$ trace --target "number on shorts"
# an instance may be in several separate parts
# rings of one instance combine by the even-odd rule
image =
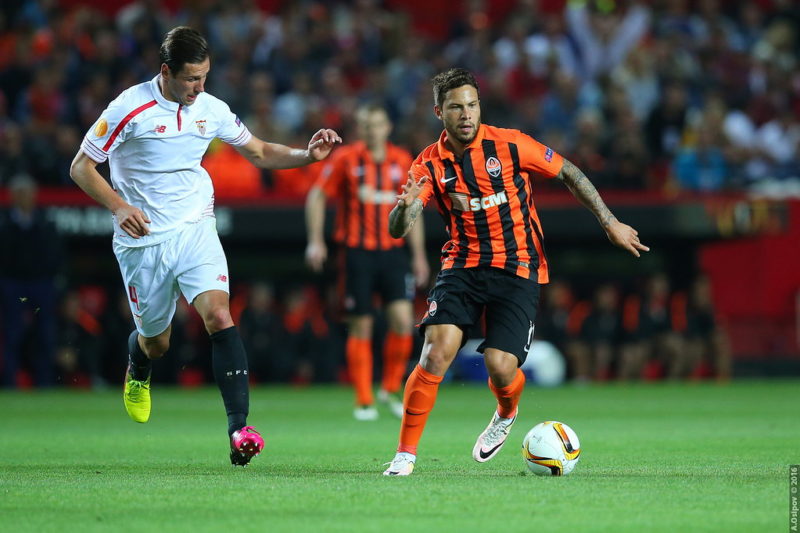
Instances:
[[[139,311],[139,303],[137,295],[136,289],[133,285],[129,286],[129,297],[130,301],[136,305],[136,310]]]

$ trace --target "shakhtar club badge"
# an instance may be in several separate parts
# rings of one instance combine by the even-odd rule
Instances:
[[[198,129],[201,135],[205,135],[206,131],[206,120],[197,120],[196,123]]]

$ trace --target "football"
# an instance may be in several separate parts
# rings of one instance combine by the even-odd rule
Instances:
[[[543,476],[563,476],[569,474],[579,461],[581,450],[579,440],[575,432],[566,424],[556,421],[545,421],[535,426],[525,435],[522,446],[522,453],[525,464],[532,473]]]

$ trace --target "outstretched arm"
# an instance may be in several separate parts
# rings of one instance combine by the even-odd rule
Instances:
[[[343,141],[333,129],[321,129],[312,136],[307,149],[301,149],[291,148],[285,145],[266,142],[254,136],[247,144],[235,147],[237,151],[250,161],[254,165],[260,168],[277,169],[293,168],[303,166],[323,159],[328,156],[335,144]]]
[[[403,185],[403,192],[399,195],[397,204],[392,210],[389,215],[389,231],[392,237],[397,238],[404,237],[409,231],[420,214],[423,208],[422,201],[417,198],[421,191],[422,187],[427,181],[428,177],[424,176],[418,181],[415,180],[410,170],[408,174],[409,177],[405,185]]]
[[[639,241],[638,232],[633,228],[617,220],[608,208],[591,182],[584,173],[568,160],[564,159],[562,168],[557,178],[563,181],[577,199],[595,215],[612,243],[628,251],[637,257],[641,257],[639,251],[649,251],[649,248]]]

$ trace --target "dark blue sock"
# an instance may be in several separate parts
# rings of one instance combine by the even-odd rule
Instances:
[[[228,431],[229,435],[245,426],[249,408],[249,392],[247,356],[240,336],[236,327],[232,327],[210,334],[212,345],[212,364],[215,378],[222,396],[228,418]]]
[[[146,381],[150,375],[152,367],[152,361],[146,355],[141,348],[138,342],[138,331],[134,330],[130,335],[128,341],[130,372],[132,378],[138,381]]]

